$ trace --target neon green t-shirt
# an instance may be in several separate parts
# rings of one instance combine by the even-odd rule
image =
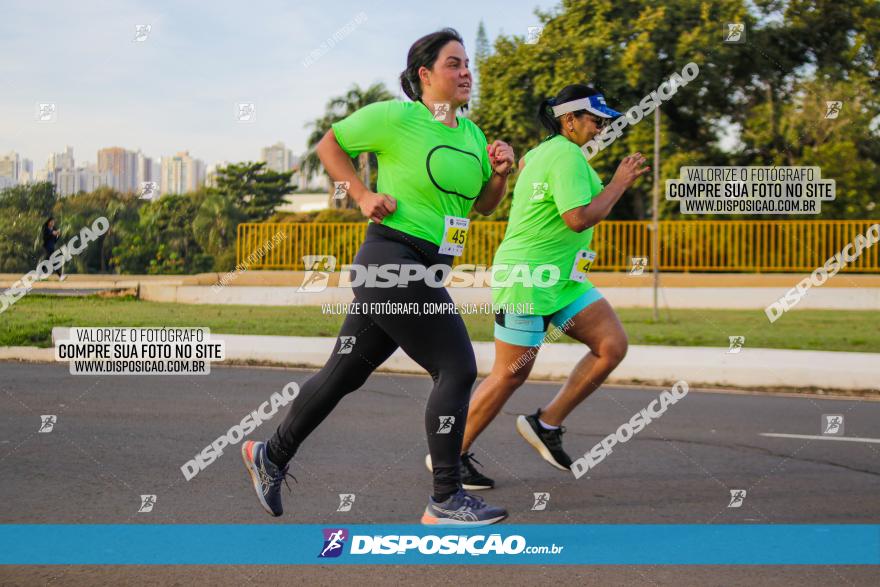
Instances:
[[[571,230],[564,222],[562,214],[574,208],[587,204],[603,190],[603,184],[578,146],[559,134],[545,141],[525,155],[525,166],[521,172],[515,187],[508,226],[503,240],[494,257],[493,290],[493,304],[532,304],[535,315],[550,315],[563,308],[594,286],[588,280],[578,281],[571,278],[573,266],[580,250],[589,249],[593,231],[592,227],[580,233]],[[521,272],[519,278],[511,267],[518,264],[528,265],[530,275],[541,265],[555,265],[559,270],[559,282],[549,287],[536,287],[534,281],[529,288]],[[549,273],[543,272],[538,281],[546,280]],[[508,269],[497,269],[506,265]]]
[[[363,152],[377,153],[378,165],[377,191],[393,196],[397,201],[397,210],[384,218],[382,224],[440,245],[445,227],[444,216],[466,217],[491,174],[485,135],[471,120],[457,116],[458,127],[452,128],[435,119],[433,113],[421,102],[385,101],[367,105],[331,127],[342,150],[354,157]]]

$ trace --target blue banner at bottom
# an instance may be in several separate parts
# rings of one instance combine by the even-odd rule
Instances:
[[[292,564],[535,564],[634,565],[880,565],[880,525],[502,525],[465,529],[403,525],[117,525],[0,525],[0,564],[113,565],[156,564],[243,565]]]

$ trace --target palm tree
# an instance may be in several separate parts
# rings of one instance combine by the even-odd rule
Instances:
[[[209,189],[208,194],[200,206],[192,223],[193,233],[196,240],[204,251],[216,258],[235,242],[237,226],[244,217],[229,196],[217,190]]]
[[[330,128],[332,124],[344,118],[363,107],[371,103],[393,99],[394,97],[381,82],[363,89],[355,85],[343,96],[333,98],[327,103],[325,115],[306,125],[313,129],[308,138],[308,149],[302,165],[302,171],[307,176],[324,171],[315,150],[317,144]],[[371,176],[371,161],[375,156],[369,153],[361,153],[358,158],[356,166],[362,181],[372,189]],[[356,208],[354,201],[349,197],[339,200],[333,198],[333,189],[331,185],[329,196],[329,207],[334,208],[344,207],[349,208]]]
[[[109,190],[105,216],[108,220],[110,227],[107,234],[99,240],[99,248],[100,268],[101,272],[105,272],[111,259],[113,246],[119,243],[127,228],[137,225],[139,218],[139,204],[138,199],[133,193],[125,193],[119,194]]]

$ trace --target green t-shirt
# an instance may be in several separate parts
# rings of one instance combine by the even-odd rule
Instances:
[[[384,218],[382,224],[440,245],[442,240],[445,216],[466,217],[491,174],[484,133],[471,120],[457,116],[458,127],[452,128],[435,119],[433,113],[420,102],[385,101],[367,105],[331,127],[342,150],[354,157],[363,152],[377,153],[378,165],[377,191],[393,196],[397,201],[397,210]]]
[[[574,208],[587,204],[603,190],[603,184],[578,146],[560,134],[545,141],[525,155],[525,166],[520,174],[515,187],[508,226],[504,238],[495,255],[494,264],[496,271],[493,275],[493,303],[498,304],[532,304],[535,315],[550,315],[563,308],[594,286],[588,281],[571,280],[572,269],[579,251],[589,248],[593,231],[592,227],[580,233],[571,230],[560,215]],[[512,266],[519,264],[528,265],[530,278],[535,269],[543,265],[555,265],[559,270],[559,282],[547,288],[528,286],[521,271],[518,276],[512,268],[501,270],[497,266]],[[543,282],[550,273],[544,272],[536,279]]]

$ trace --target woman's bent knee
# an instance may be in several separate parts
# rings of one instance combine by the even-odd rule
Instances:
[[[602,354],[607,360],[615,365],[619,364],[626,356],[628,349],[628,341],[626,335],[622,335],[607,342],[602,348]]]
[[[440,375],[441,379],[447,382],[453,382],[454,386],[467,387],[469,390],[473,385],[478,375],[475,359],[471,358],[470,360],[463,359],[458,363],[453,363],[441,370]]]
[[[468,364],[461,367],[460,370],[459,376],[463,382],[465,382],[469,385],[473,385],[478,375],[477,367],[475,361],[473,361]]]
[[[524,384],[528,377],[530,369],[522,367],[518,368],[514,365],[509,365],[502,369],[496,367],[492,374],[498,381],[500,385],[507,389],[515,390]]]

